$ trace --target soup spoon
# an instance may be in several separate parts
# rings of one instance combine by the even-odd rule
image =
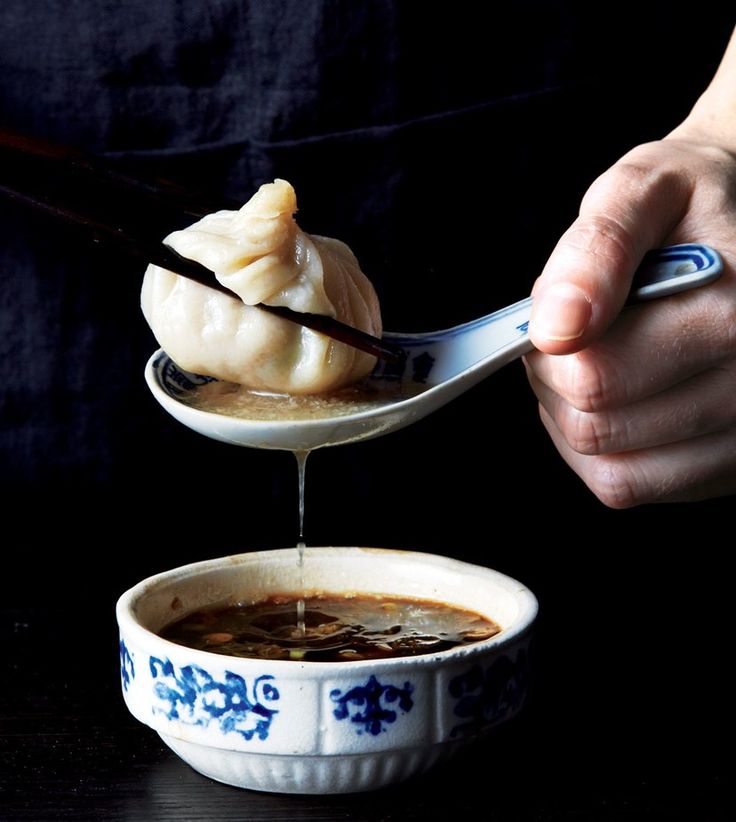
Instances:
[[[447,403],[508,363],[534,350],[527,333],[533,299],[529,297],[503,309],[449,329],[424,333],[385,333],[382,339],[399,344],[407,353],[406,359],[399,365],[379,362],[367,382],[369,388],[400,383],[404,391],[367,409],[323,417],[273,420],[247,419],[193,408],[186,402],[192,392],[213,379],[182,370],[161,348],[150,357],[145,370],[147,383],[157,401],[176,419],[201,434],[220,441],[247,447],[307,451],[326,446],[355,442],[387,434],[419,420]],[[635,275],[629,301],[636,302],[662,297],[712,282],[721,274],[722,262],[717,252],[708,246],[697,244],[682,244],[650,252]]]

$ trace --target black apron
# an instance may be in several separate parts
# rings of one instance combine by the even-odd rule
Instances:
[[[304,229],[348,241],[380,293],[386,327],[400,331],[446,328],[525,297],[560,232],[571,222],[586,186],[627,148],[666,133],[687,111],[716,66],[730,32],[728,15],[699,7],[698,23],[664,3],[611,6],[605,22],[583,2],[506,4],[320,0],[87,2],[6,0],[0,5],[0,122],[15,129],[69,143],[151,172],[245,201],[260,184],[279,175],[295,185]],[[82,524],[87,544],[95,540],[81,510],[100,506],[110,528],[105,540],[134,541],[140,511],[153,512],[157,537],[194,559],[252,546],[291,544],[296,534],[295,476],[289,456],[242,451],[200,438],[173,421],[154,403],[143,382],[142,368],[156,344],[138,308],[141,268],[118,255],[90,248],[55,226],[3,202],[0,206],[0,387],[0,476],[6,500],[29,500],[50,514],[33,525],[39,539],[60,522]],[[549,506],[559,497],[597,506],[556,456],[541,429],[520,367],[511,367],[445,410],[402,434],[313,458],[308,488],[307,535],[311,542],[351,540],[442,549],[450,539],[482,533],[488,488],[494,487],[502,505],[516,505],[530,470],[554,488]],[[482,484],[466,475],[450,484],[438,465],[449,461],[453,473],[481,469]]]

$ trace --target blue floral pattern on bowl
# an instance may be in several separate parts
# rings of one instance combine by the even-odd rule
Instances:
[[[135,677],[135,669],[132,657],[122,637],[119,642],[120,666],[121,680],[123,691],[127,691],[132,681]]]
[[[365,684],[352,687],[344,693],[339,689],[335,689],[330,692],[330,698],[338,704],[333,713],[337,720],[348,719],[357,726],[356,730],[359,736],[365,732],[375,736],[387,730],[386,726],[395,722],[399,713],[390,706],[394,706],[404,714],[409,712],[414,705],[411,695],[414,689],[410,682],[405,682],[401,689],[391,684],[381,684],[374,675],[371,675]]]
[[[515,659],[505,654],[495,659],[490,666],[484,668],[478,664],[451,679],[449,685],[449,695],[456,700],[453,710],[454,716],[463,721],[452,728],[450,737],[459,737],[475,734],[485,728],[511,716],[521,707],[527,692],[529,677],[528,655],[524,648],[520,648]]]
[[[152,712],[164,714],[168,719],[192,725],[207,727],[214,721],[223,733],[235,732],[249,742],[254,736],[262,740],[268,737],[271,724],[278,711],[266,705],[280,699],[280,693],[273,683],[274,677],[267,674],[256,677],[250,690],[246,681],[242,676],[226,671],[224,681],[219,681],[198,665],[188,665],[177,669],[168,659],[161,659],[151,656],[149,662],[150,671],[154,681],[154,693],[167,707],[154,707]]]

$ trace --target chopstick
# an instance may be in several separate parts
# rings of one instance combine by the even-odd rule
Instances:
[[[239,300],[239,296],[218,281],[212,271],[198,263],[183,257],[163,243],[146,238],[143,231],[126,228],[121,220],[108,221],[89,214],[77,204],[79,189],[91,185],[97,195],[126,203],[134,215],[139,204],[164,205],[175,213],[198,217],[222,208],[237,209],[239,205],[227,200],[217,203],[212,197],[196,194],[170,181],[159,179],[149,181],[124,173],[99,158],[89,156],[75,149],[0,128],[0,150],[30,163],[30,168],[25,170],[14,164],[15,182],[11,170],[0,177],[0,195],[52,218],[80,232],[95,243],[116,248],[143,262],[155,264]],[[258,308],[323,334],[383,360],[396,363],[405,360],[407,354],[400,346],[382,340],[330,317],[259,303]],[[44,173],[50,171],[61,176],[62,187],[46,180]],[[73,192],[62,190],[71,183],[75,186]],[[99,200],[95,205],[95,212],[99,212]]]
[[[127,190],[137,194],[144,194],[154,201],[159,201],[188,215],[200,218],[219,209],[238,210],[242,204],[224,197],[217,197],[201,192],[195,192],[170,180],[158,177],[149,180],[127,174],[101,158],[89,155],[73,147],[55,143],[0,127],[0,149],[10,149],[27,157],[58,164],[66,164],[69,173],[80,173],[89,179],[111,184],[123,191]]]

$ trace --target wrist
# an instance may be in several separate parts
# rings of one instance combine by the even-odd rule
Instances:
[[[736,103],[734,99],[734,87],[736,83],[736,34],[727,51],[721,66],[709,86],[698,99],[685,120],[666,137],[694,142],[724,149],[736,156]]]
[[[726,126],[715,111],[707,110],[699,111],[695,110],[679,125],[665,136],[664,140],[670,140],[693,144],[706,148],[720,150],[728,154],[732,160],[736,160],[736,131]]]

